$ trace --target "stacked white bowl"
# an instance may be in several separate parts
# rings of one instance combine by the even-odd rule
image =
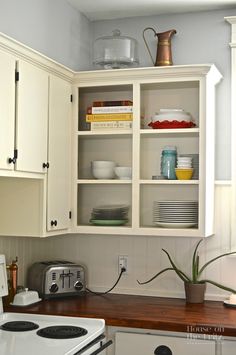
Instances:
[[[190,157],[178,156],[177,159],[177,168],[182,169],[191,169],[192,167],[192,157]]]
[[[132,168],[130,167],[122,166],[118,166],[120,167],[115,167],[114,172],[115,170],[115,173],[119,179],[124,180],[130,180],[132,177]]]
[[[97,179],[113,179],[115,175],[114,170],[115,166],[116,168],[116,163],[113,161],[92,161],[91,164],[92,175]]]

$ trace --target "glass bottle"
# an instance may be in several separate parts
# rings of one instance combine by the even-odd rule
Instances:
[[[176,147],[171,146],[167,146],[162,150],[161,163],[161,175],[166,179],[175,180],[176,178],[175,172],[177,157]]]

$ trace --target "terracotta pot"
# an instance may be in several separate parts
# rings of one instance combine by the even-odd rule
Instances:
[[[185,288],[186,302],[189,303],[204,303],[204,299],[206,287],[206,284],[204,283],[199,283],[193,284],[195,283],[189,283],[185,282]]]

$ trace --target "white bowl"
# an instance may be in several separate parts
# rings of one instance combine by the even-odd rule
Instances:
[[[192,162],[192,161],[191,157],[190,159],[186,158],[181,159],[183,158],[177,158],[177,161],[180,162]]]
[[[114,169],[115,173],[119,179],[124,180],[130,180],[132,176],[132,168],[130,167],[115,167]]]
[[[91,164],[92,168],[114,168],[116,165],[117,164],[113,161],[109,161],[103,160],[105,161],[95,160],[97,161],[92,161]]]
[[[177,163],[177,167],[180,168],[192,168],[192,164],[190,163],[186,164],[188,163],[185,164],[181,163]]]
[[[114,167],[110,167],[98,168],[93,167],[92,169],[92,173],[94,177],[94,178],[99,179],[113,179],[115,175],[114,172]]]

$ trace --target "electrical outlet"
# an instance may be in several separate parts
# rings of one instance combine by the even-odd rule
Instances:
[[[123,275],[128,273],[128,256],[126,255],[122,255],[118,256],[118,271],[120,275],[120,273],[122,268],[125,268],[126,270],[124,273],[123,271]]]

